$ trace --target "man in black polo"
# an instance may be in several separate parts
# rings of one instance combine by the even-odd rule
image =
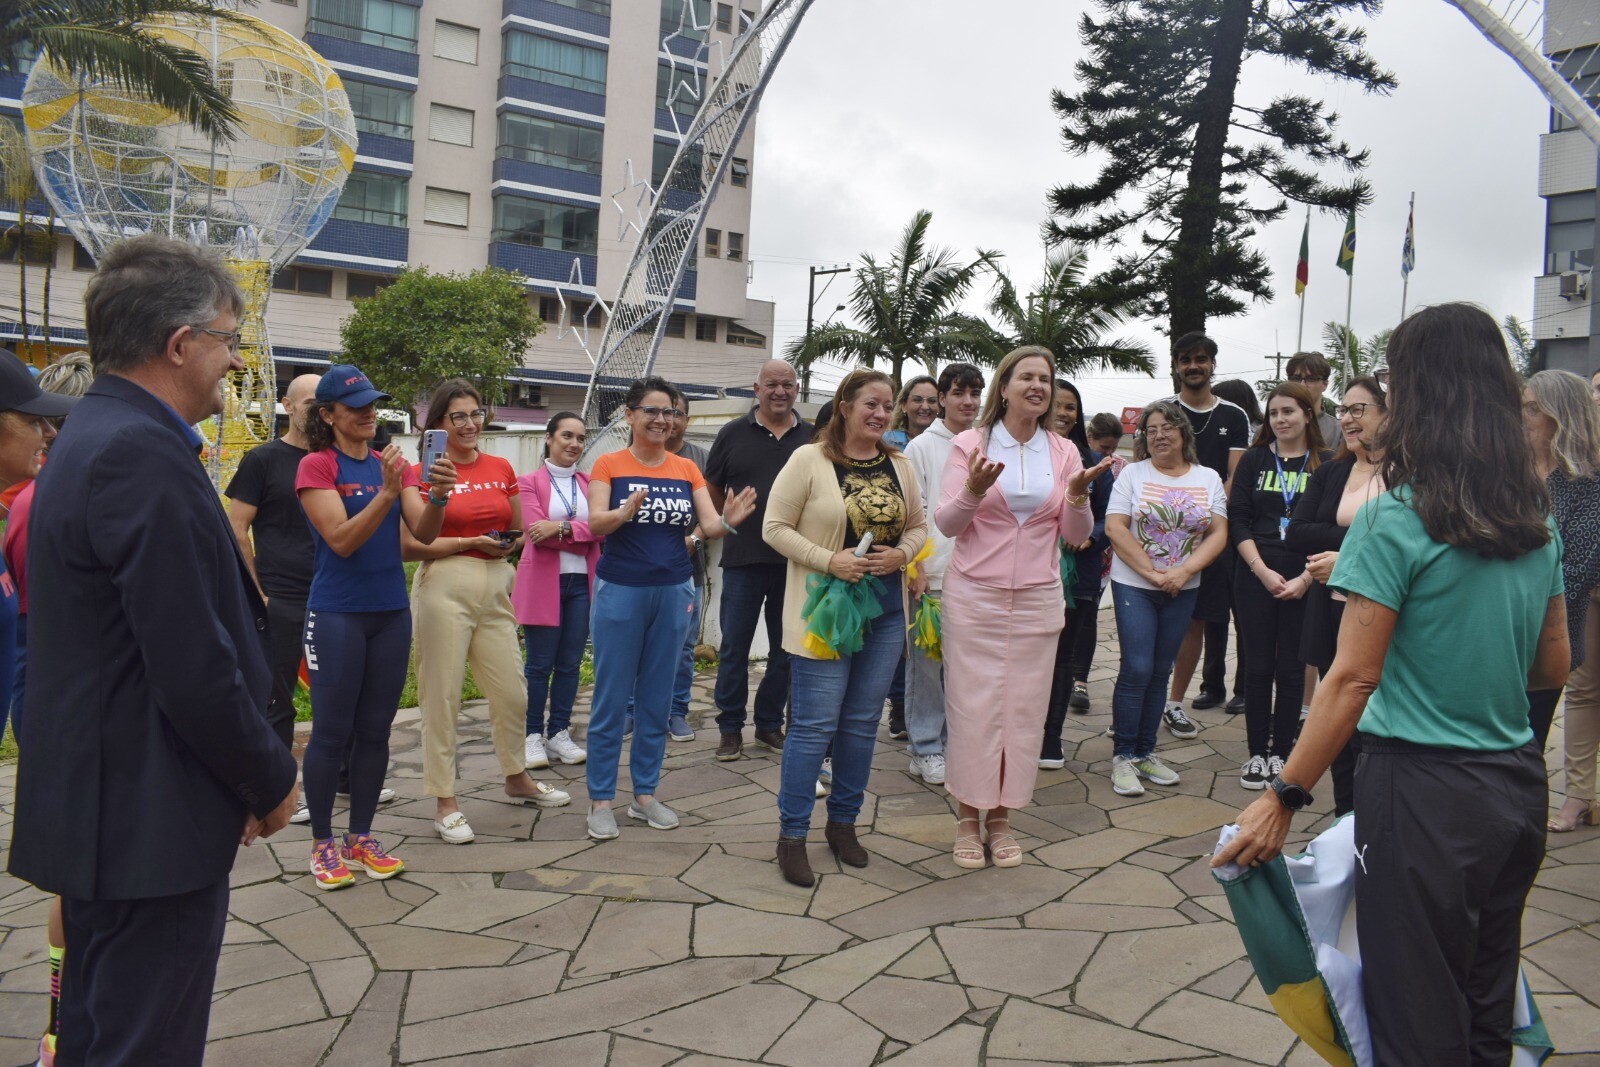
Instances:
[[[751,485],[757,492],[756,512],[742,525],[745,535],[722,539],[723,588],[720,603],[721,646],[714,695],[720,741],[716,758],[725,761],[740,759],[748,693],[748,655],[757,625],[764,612],[769,648],[767,667],[754,699],[755,742],[777,753],[784,746],[784,708],[788,698],[791,665],[781,643],[787,563],[760,535],[767,501],[777,475],[794,452],[811,439],[811,427],[792,409],[799,388],[793,366],[776,358],[763,365],[754,385],[757,403],[747,415],[725,424],[714,441],[705,472],[708,489],[719,511],[726,497]]]
[[[1197,453],[1201,464],[1214,470],[1230,489],[1233,469],[1249,445],[1249,419],[1243,409],[1213,394],[1211,387],[1218,349],[1215,342],[1200,332],[1192,332],[1179,337],[1173,347],[1173,364],[1180,381],[1180,392],[1172,399],[1181,406],[1193,428]],[[1163,722],[1174,737],[1191,738],[1199,731],[1184,713],[1182,700],[1198,664],[1203,640],[1224,650],[1231,607],[1233,552],[1229,548],[1204,572],[1191,621],[1174,666],[1168,702],[1163,713]],[[1225,663],[1221,655],[1209,658],[1202,682],[1202,699],[1196,701],[1196,707],[1212,707],[1226,699]]]

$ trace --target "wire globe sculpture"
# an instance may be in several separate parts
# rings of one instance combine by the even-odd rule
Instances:
[[[33,166],[44,195],[81,245],[97,260],[111,244],[125,237],[154,231],[218,250],[227,258],[247,297],[240,352],[246,369],[230,378],[231,396],[212,433],[208,461],[219,485],[249,447],[272,437],[276,387],[264,316],[273,274],[298,256],[330,217],[354,162],[358,140],[347,93],[337,73],[313,49],[284,31],[251,15],[228,17],[167,16],[141,24],[151,33],[207,58],[216,81],[231,98],[241,119],[233,141],[213,140],[173,112],[110,83],[77,77],[41,55],[28,77],[22,99],[24,125]]]

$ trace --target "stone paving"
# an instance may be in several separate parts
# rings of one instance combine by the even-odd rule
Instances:
[[[872,861],[864,870],[841,869],[820,842],[821,804],[810,857],[820,883],[808,891],[784,883],[773,861],[779,764],[760,749],[735,763],[716,763],[714,725],[691,743],[671,744],[659,795],[683,817],[679,829],[662,833],[625,820],[620,839],[599,845],[585,839],[582,766],[548,773],[575,796],[570,808],[541,811],[504,802],[480,704],[463,728],[461,805],[479,836],[473,845],[447,846],[432,832],[432,801],[422,796],[415,716],[402,715],[394,733],[392,785],[401,797],[379,813],[376,828],[409,866],[404,877],[321,894],[306,873],[309,832],[297,826],[240,853],[211,1023],[210,1067],[558,1064],[562,1067],[727,1067],[734,1064],[925,1067],[1048,1064],[1320,1064],[1271,1011],[1251,971],[1205,858],[1221,826],[1252,796],[1237,784],[1244,746],[1242,717],[1201,711],[1197,740],[1163,739],[1162,755],[1183,773],[1180,785],[1125,799],[1109,789],[1109,699],[1117,650],[1107,633],[1091,681],[1092,711],[1067,723],[1067,768],[1041,772],[1034,805],[1012,817],[1027,858],[1019,869],[961,871],[950,862],[951,806],[944,792],[907,775],[903,746],[882,733],[861,823]],[[1600,1064],[1600,831],[1556,836],[1524,920],[1526,970],[1564,1064]],[[45,1011],[45,896],[0,876],[0,1064],[31,1062]],[[1296,818],[1297,842],[1327,825],[1330,789],[1321,789],[1318,810]],[[695,710],[708,707],[710,677],[700,678]],[[15,767],[0,769],[0,791],[11,797]]]

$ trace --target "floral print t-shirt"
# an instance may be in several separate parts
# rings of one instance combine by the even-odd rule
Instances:
[[[1156,570],[1166,570],[1182,565],[1195,552],[1213,522],[1227,522],[1227,503],[1221,479],[1209,468],[1193,463],[1184,474],[1174,477],[1158,472],[1150,460],[1126,465],[1113,487],[1106,515],[1127,515],[1134,536]],[[1114,555],[1109,576],[1113,581],[1136,588],[1157,589]],[[1185,585],[1185,589],[1198,586],[1200,579],[1198,574]]]

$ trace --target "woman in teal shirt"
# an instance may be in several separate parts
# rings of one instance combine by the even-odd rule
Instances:
[[[1387,350],[1391,389],[1388,420],[1380,434],[1388,492],[1364,505],[1351,524],[1329,585],[1348,595],[1334,660],[1293,753],[1267,794],[1240,815],[1241,833],[1211,861],[1258,865],[1279,854],[1292,818],[1359,722],[1363,746],[1355,777],[1358,930],[1364,992],[1376,1064],[1507,1064],[1523,907],[1544,854],[1546,785],[1543,760],[1529,725],[1526,690],[1563,686],[1570,665],[1558,537],[1521,423],[1520,386],[1496,323],[1473,304],[1446,304],[1416,311],[1395,330]]]

